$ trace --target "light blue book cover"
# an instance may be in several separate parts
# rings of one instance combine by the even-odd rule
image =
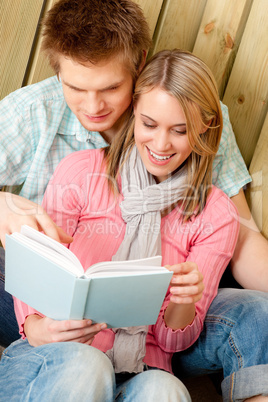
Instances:
[[[59,320],[70,319],[91,319],[95,322],[105,322],[110,327],[122,327],[155,324],[173,273],[161,267],[161,257],[145,260],[126,262],[110,262],[97,264],[93,266],[103,265],[101,272],[86,276],[82,274],[78,275],[67,270],[60,265],[56,257],[51,258],[51,250],[44,252],[30,243],[20,241],[20,236],[6,235],[6,270],[5,289],[11,294],[50,318]],[[70,251],[57,243],[55,247],[61,246],[63,254],[67,250],[67,259]],[[118,267],[120,272],[113,272]]]

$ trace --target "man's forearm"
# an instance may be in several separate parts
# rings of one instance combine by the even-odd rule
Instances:
[[[233,257],[231,261],[231,265],[232,273],[236,281],[244,288],[264,291],[268,292],[268,242],[259,231],[252,217],[243,192],[242,189],[239,194],[233,197],[232,200],[235,204],[238,210],[240,217],[240,231],[237,243]]]
[[[231,263],[231,267],[232,273],[236,281],[244,288],[264,291],[268,292],[268,241],[258,232],[248,229],[245,234],[245,229],[241,225],[240,233],[235,251]]]

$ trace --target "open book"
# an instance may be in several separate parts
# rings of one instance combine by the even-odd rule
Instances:
[[[110,327],[123,327],[155,324],[173,273],[161,266],[161,256],[137,260],[100,262],[89,267],[85,272],[77,257],[67,248],[44,234],[24,225],[19,233],[14,233],[6,236],[6,267],[5,290],[46,316],[57,320],[70,319],[90,319],[94,322],[105,322]]]

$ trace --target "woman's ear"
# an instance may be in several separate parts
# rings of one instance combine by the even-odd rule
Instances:
[[[205,133],[208,129],[212,122],[212,118],[207,124],[206,126],[203,126],[203,128],[200,133],[201,134]]]

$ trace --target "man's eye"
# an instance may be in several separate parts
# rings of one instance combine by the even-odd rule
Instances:
[[[78,88],[73,87],[69,87],[72,91],[79,92],[83,92],[83,90]]]

